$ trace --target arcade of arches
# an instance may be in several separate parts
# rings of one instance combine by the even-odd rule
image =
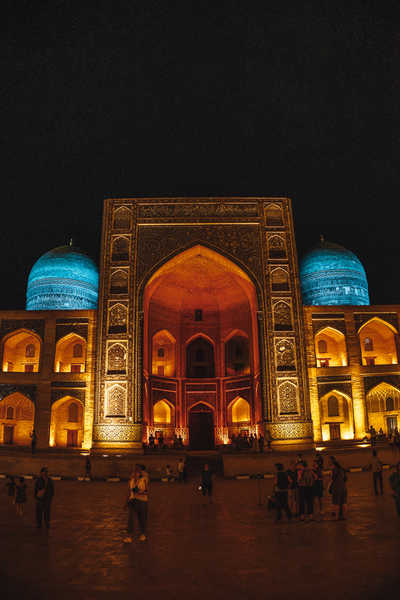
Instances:
[[[257,325],[257,302],[254,284],[243,270],[222,255],[206,247],[198,245],[180,253],[162,266],[149,280],[144,291],[144,349],[143,361],[146,386],[144,417],[147,433],[162,430],[166,439],[177,429],[181,432],[183,439],[190,442],[192,447],[213,447],[214,443],[222,443],[235,430],[255,428],[261,417],[260,401],[255,396],[256,384],[259,378],[259,357]]]
[[[7,336],[3,342],[3,351],[2,370],[5,372],[38,372],[40,355],[41,342],[39,337],[31,331],[25,330],[19,330]]]

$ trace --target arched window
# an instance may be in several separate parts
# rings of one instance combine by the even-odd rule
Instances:
[[[386,400],[386,411],[393,411],[394,409],[394,399],[391,397],[387,397]]]
[[[74,402],[69,405],[68,410],[68,422],[75,423],[79,422],[79,408],[77,403]]]
[[[114,228],[119,229],[129,229],[130,227],[131,216],[131,212],[129,208],[123,206],[115,209],[114,214],[113,224]]]
[[[250,405],[244,398],[240,397],[232,404],[232,423],[241,423],[250,421]]]
[[[187,367],[186,369],[188,378],[206,378],[215,376],[214,359],[214,352],[212,344],[202,337],[199,337],[192,341],[187,348]]]
[[[266,213],[266,222],[267,226],[282,226],[283,222],[282,211],[280,206],[275,204],[268,204],[265,211]]]
[[[318,342],[318,353],[324,354],[322,353],[327,353],[327,343],[325,340],[321,339]]]
[[[289,290],[289,280],[288,273],[284,269],[278,268],[272,271],[271,276],[272,290],[277,291],[285,291]]]
[[[367,336],[364,340],[364,350],[367,351],[373,351],[374,347],[373,346],[373,342],[372,338],[368,337]]]
[[[128,292],[128,273],[124,270],[118,270],[113,272],[111,278],[110,292],[114,294],[124,294]]]
[[[76,343],[78,344],[74,344],[73,349],[73,357],[75,358],[79,358],[83,356],[83,348],[81,343]]]
[[[27,358],[31,358],[35,357],[35,345],[33,344],[28,344],[25,349],[25,357]]]
[[[154,404],[153,409],[153,419],[154,423],[160,423],[171,424],[171,409],[168,403],[164,400],[160,400]]]
[[[11,420],[14,419],[14,408],[12,406],[8,406],[7,409],[6,418]]]
[[[236,335],[228,340],[228,341],[225,345],[225,375],[227,376],[248,374],[249,370],[249,348],[248,339],[241,335]]]
[[[331,417],[335,417],[339,416],[339,404],[338,399],[334,396],[330,396],[328,399],[328,416]]]

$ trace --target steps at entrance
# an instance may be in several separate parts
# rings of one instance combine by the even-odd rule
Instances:
[[[217,451],[188,451],[186,454],[186,463],[189,477],[199,477],[205,463],[209,465],[210,470],[215,474],[219,476],[223,476],[223,462],[222,457]]]

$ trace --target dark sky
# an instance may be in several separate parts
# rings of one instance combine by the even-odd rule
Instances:
[[[398,210],[400,179],[399,107],[400,37],[398,2],[338,1],[291,2],[207,1],[67,1],[14,0],[1,3],[2,84],[1,88],[2,188],[2,283],[0,309],[24,308],[26,279],[33,262],[48,249],[66,243],[71,235],[98,260],[103,198],[108,196],[163,195],[289,195],[293,200],[299,256],[319,239],[320,233],[356,252],[367,270],[372,303],[400,303],[399,256],[400,240]]]

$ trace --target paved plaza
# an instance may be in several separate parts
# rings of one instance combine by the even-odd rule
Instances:
[[[33,483],[29,481],[29,499],[23,519],[16,517],[15,510],[3,488],[0,498],[0,540],[1,598],[73,599],[124,598],[168,600],[177,598],[212,599],[282,598],[354,599],[397,598],[400,590],[400,523],[388,485],[385,471],[385,493],[381,498],[373,495],[370,473],[350,473],[349,478],[349,512],[347,520],[336,522],[331,520],[274,524],[272,516],[259,501],[259,491],[263,501],[272,489],[272,480],[216,480],[214,503],[204,505],[194,479],[185,484],[155,482],[151,484],[151,501],[149,513],[149,538],[147,542],[122,543],[127,516],[124,507],[127,483],[55,481],[56,493],[53,505],[52,527],[49,533],[35,528],[34,518]]]

